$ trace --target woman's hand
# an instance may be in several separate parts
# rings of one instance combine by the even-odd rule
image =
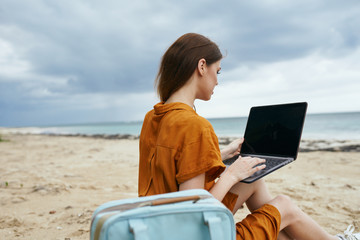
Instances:
[[[249,157],[243,157],[239,156],[239,158],[232,164],[228,167],[226,172],[223,174],[230,178],[234,184],[235,184],[251,176],[256,172],[265,168],[266,167],[265,163],[265,159]]]
[[[254,174],[257,171],[264,169],[265,167],[264,162],[265,164],[265,159],[256,158],[248,157],[240,157],[232,164],[231,164],[221,176],[216,183],[210,190],[211,194],[220,201],[221,201],[230,189],[236,184],[242,180],[247,178]],[[263,165],[255,166],[259,164]]]
[[[223,149],[221,150],[221,154],[222,160],[225,160],[230,158],[236,155],[240,154],[241,146],[244,141],[244,138],[240,138],[233,141],[227,146]]]

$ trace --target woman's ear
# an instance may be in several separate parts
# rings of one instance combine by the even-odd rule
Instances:
[[[206,60],[203,58],[199,60],[198,65],[198,71],[201,76],[203,76],[205,72],[206,68]]]

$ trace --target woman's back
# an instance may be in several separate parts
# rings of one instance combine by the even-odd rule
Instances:
[[[146,115],[140,137],[139,195],[142,196],[178,191],[179,184],[203,172],[213,171],[208,176],[209,181],[214,180],[224,168],[221,159],[217,138],[210,123],[205,119],[197,115],[195,111],[188,105],[181,103],[177,103],[165,104],[159,103]]]

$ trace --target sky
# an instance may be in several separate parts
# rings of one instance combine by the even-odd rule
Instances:
[[[141,121],[146,113],[159,101],[154,88],[154,81],[162,55],[177,38],[188,32],[200,33],[217,43],[225,56],[221,63],[222,70],[218,78],[219,85],[215,89],[212,99],[206,102],[196,100],[195,105],[198,113],[206,118],[247,116],[251,106],[308,101],[308,113],[360,111],[360,1],[311,0],[295,1],[273,0],[237,1],[141,0],[126,1],[120,0],[64,0],[60,1],[50,0],[0,0],[0,126],[40,126],[85,123],[127,121]]]

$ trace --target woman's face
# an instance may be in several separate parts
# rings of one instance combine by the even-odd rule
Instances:
[[[201,80],[199,88],[198,96],[197,98],[205,101],[210,100],[211,96],[213,93],[215,86],[218,85],[217,75],[220,73],[221,68],[220,64],[220,60],[210,65],[205,64],[203,77]]]

